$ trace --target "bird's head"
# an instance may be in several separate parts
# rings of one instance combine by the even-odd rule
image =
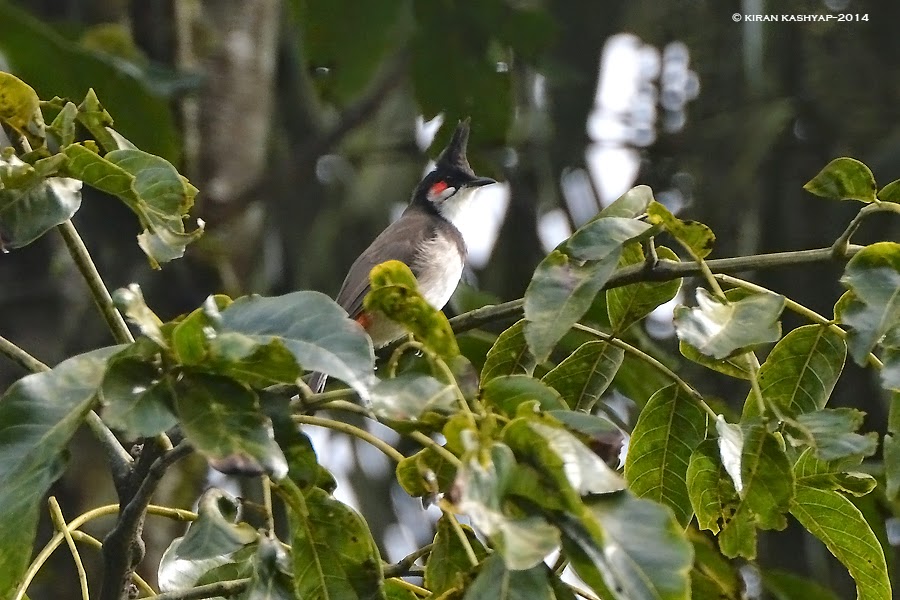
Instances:
[[[417,187],[413,195],[412,204],[432,210],[450,222],[454,223],[472,195],[479,187],[495,183],[494,179],[477,176],[467,161],[466,150],[469,134],[469,119],[458,124],[449,143],[437,160],[434,169],[426,175]]]

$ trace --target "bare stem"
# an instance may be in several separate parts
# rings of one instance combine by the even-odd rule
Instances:
[[[398,463],[406,457],[384,441],[365,430],[350,424],[330,419],[307,415],[293,415],[292,418],[296,423],[307,424],[322,427],[349,434],[368,443],[374,447],[380,450],[389,458]]]

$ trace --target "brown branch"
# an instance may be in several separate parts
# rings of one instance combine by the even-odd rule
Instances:
[[[791,266],[835,260],[845,260],[850,258],[860,250],[862,246],[848,245],[845,252],[836,256],[833,248],[821,248],[817,249],[774,253],[708,260],[704,262],[711,272],[726,274]],[[609,289],[634,283],[650,281],[666,281],[696,275],[702,272],[700,264],[693,262],[678,262],[667,260],[661,260],[653,264],[642,263],[629,266],[618,270],[610,277],[603,289]],[[520,298],[502,304],[485,306],[452,318],[450,322],[454,332],[458,333],[477,328],[487,323],[517,319],[523,317],[524,299]]]

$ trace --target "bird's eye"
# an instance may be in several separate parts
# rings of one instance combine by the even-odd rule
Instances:
[[[446,181],[440,180],[433,184],[430,189],[429,193],[432,197],[436,196],[445,190],[449,187]]]

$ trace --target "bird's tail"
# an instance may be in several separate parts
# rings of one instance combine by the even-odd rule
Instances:
[[[328,375],[320,372],[314,372],[311,376],[308,381],[308,385],[314,393],[320,393],[324,390]]]

